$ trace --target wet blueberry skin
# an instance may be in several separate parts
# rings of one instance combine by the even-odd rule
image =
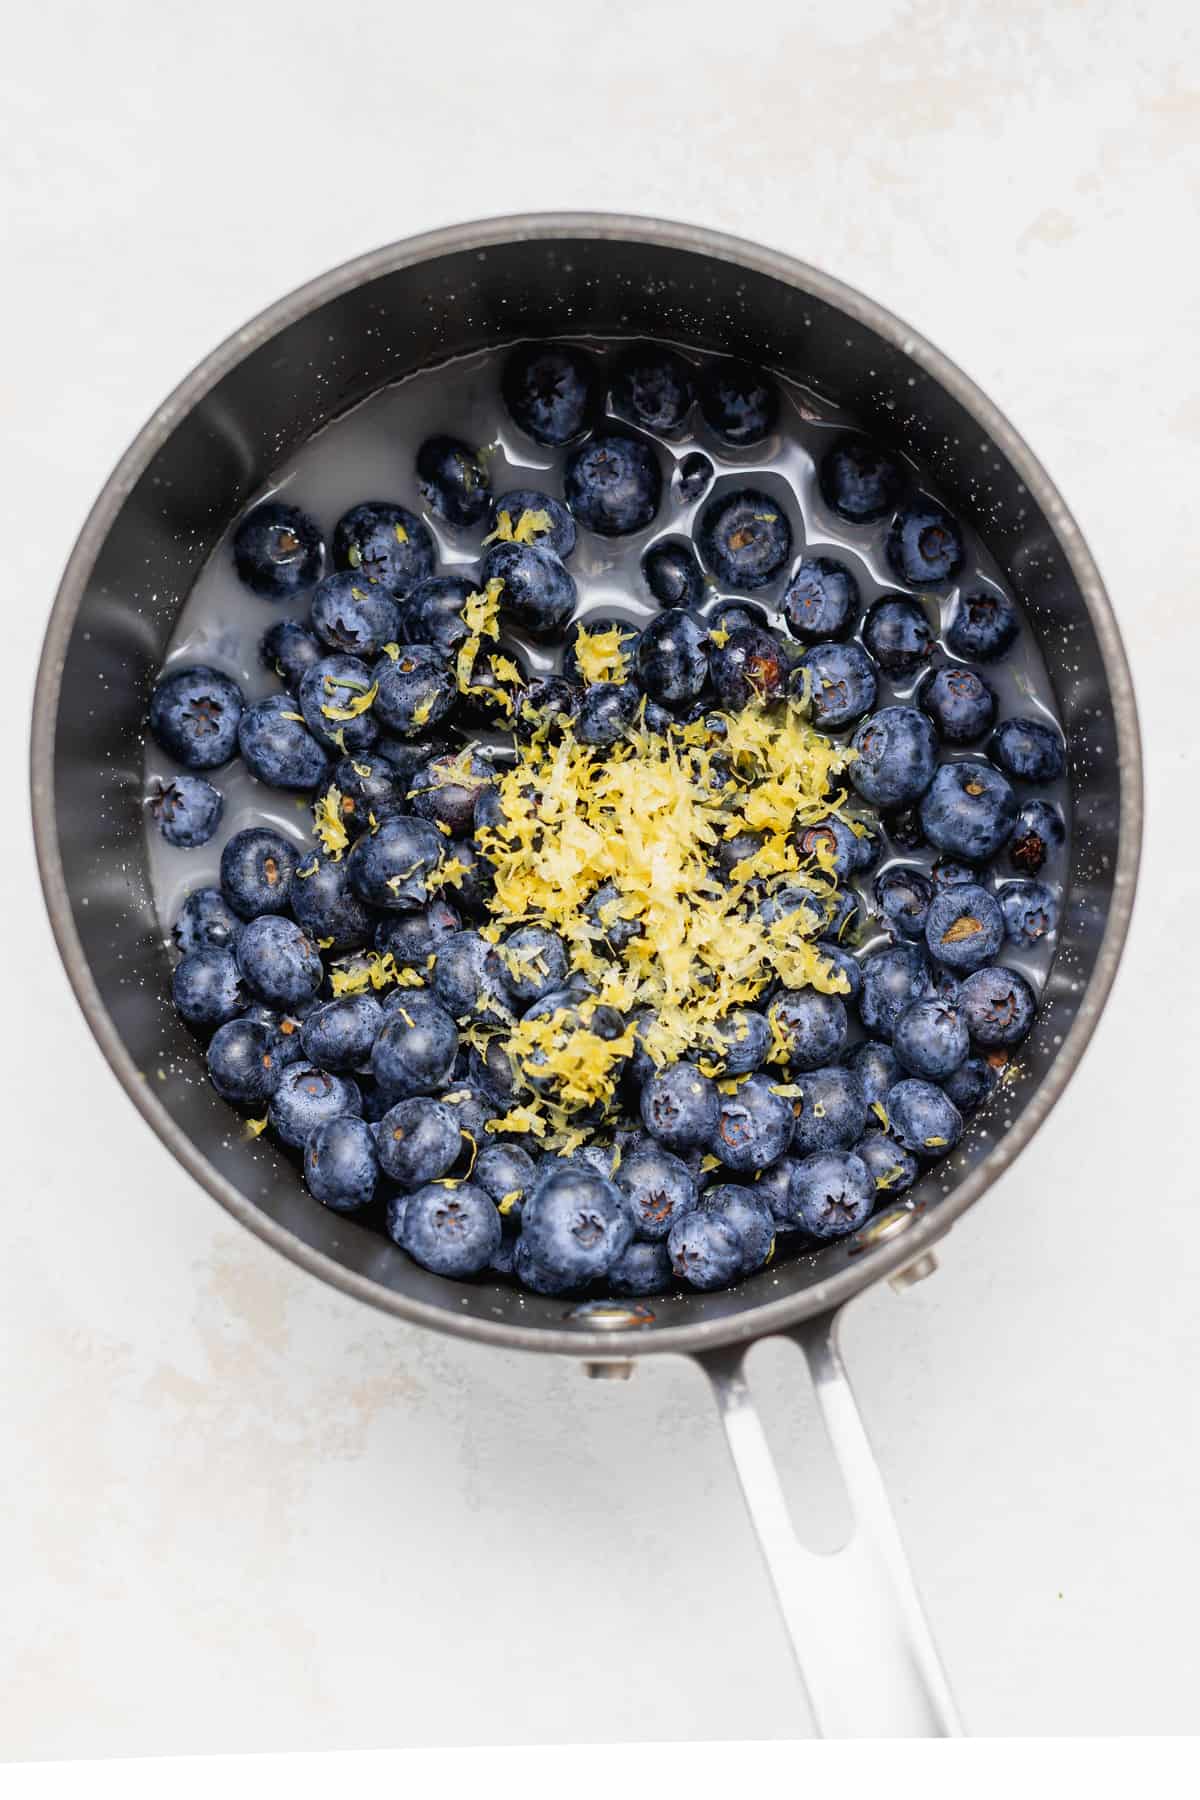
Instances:
[[[668,1255],[675,1275],[700,1291],[714,1291],[731,1285],[742,1273],[746,1253],[742,1235],[722,1212],[704,1212],[693,1208],[672,1226],[667,1242]]]
[[[920,821],[928,840],[940,851],[969,862],[985,862],[1007,841],[1017,814],[1016,796],[1006,777],[988,764],[967,761],[945,764],[938,768],[920,804]]]
[[[946,631],[946,645],[951,652],[965,661],[993,662],[1005,654],[1015,641],[1020,628],[1016,607],[1007,593],[982,591],[962,595],[957,603]]]
[[[719,705],[727,711],[737,711],[751,705],[771,705],[781,698],[790,672],[778,636],[751,623],[732,631],[724,645],[713,645],[710,651],[711,674]]]
[[[461,915],[455,907],[441,898],[430,900],[428,905],[406,914],[383,919],[375,926],[375,947],[382,954],[392,954],[398,965],[422,969],[444,939],[462,928]]]
[[[821,1151],[849,1148],[863,1132],[867,1119],[867,1103],[862,1082],[854,1069],[842,1065],[831,1065],[813,1070],[799,1077],[796,1083],[802,1090],[799,1098],[791,1102],[793,1121],[791,1148],[793,1156],[803,1156]]]
[[[310,669],[301,682],[298,694],[299,711],[312,736],[331,753],[344,754],[370,750],[378,734],[379,727],[371,707],[354,716],[342,717],[366,697],[376,681],[369,665],[361,659],[341,654],[331,654]]]
[[[217,1027],[207,1047],[206,1058],[210,1082],[221,1098],[239,1106],[258,1106],[268,1101],[275,1090],[285,1065],[274,1053],[275,1034],[269,1025],[240,1016]]]
[[[151,699],[148,718],[149,730],[160,748],[185,768],[194,771],[220,767],[231,759],[237,748],[237,730],[245,702],[240,687],[226,675],[207,665],[192,665],[171,670],[156,683]]]
[[[324,973],[320,956],[312,942],[294,921],[274,914],[268,914],[246,923],[239,937],[235,954],[239,971],[248,988],[270,1006],[285,1007],[305,1002],[318,992]]]
[[[998,898],[1008,940],[1022,948],[1035,948],[1058,929],[1060,907],[1056,890],[1040,880],[1004,882],[999,891]]]
[[[944,1079],[966,1060],[969,1048],[967,1028],[957,1008],[940,999],[918,1000],[902,1013],[895,1026],[893,1044],[898,1060],[908,1074],[936,1081]]]
[[[419,1188],[407,1198],[400,1235],[401,1246],[414,1260],[434,1274],[461,1279],[476,1275],[486,1269],[500,1245],[502,1233],[500,1217],[490,1197],[475,1184],[467,1181],[451,1186],[431,1184]]]
[[[615,742],[634,722],[641,699],[639,689],[632,681],[621,684],[603,682],[592,684],[585,692],[580,702],[574,726],[574,735],[580,743],[596,746],[604,746]]]
[[[448,755],[434,758],[410,778],[409,797],[412,813],[424,821],[441,821],[454,837],[468,837],[473,828],[474,813],[480,794],[493,781],[494,769],[490,761],[472,751],[464,761],[460,756]]]
[[[177,1011],[187,1024],[198,1030],[211,1030],[235,1018],[245,1010],[247,997],[233,951],[217,949],[199,949],[184,957],[176,966],[172,975],[172,998]]]
[[[931,904],[925,926],[925,940],[931,956],[957,973],[968,973],[993,960],[1004,940],[1004,916],[995,896],[982,886],[973,883],[950,886],[938,893]]]
[[[802,560],[790,580],[783,596],[782,609],[791,634],[805,643],[814,644],[844,636],[853,626],[858,616],[860,603],[858,583],[849,569],[835,559],[820,556]]]
[[[881,448],[864,437],[852,435],[842,439],[827,452],[821,463],[819,477],[821,490],[826,503],[842,517],[854,523],[868,523],[892,511],[905,485],[901,466]]]
[[[772,1091],[779,1084],[773,1076],[752,1075],[731,1094],[718,1094],[718,1122],[710,1140],[710,1148],[726,1168],[737,1174],[749,1174],[767,1167],[785,1153],[791,1141],[793,1122],[792,1109],[788,1100]]]
[[[882,1130],[872,1130],[859,1139],[852,1147],[854,1153],[863,1162],[875,1184],[877,1193],[891,1194],[905,1192],[913,1186],[920,1172],[919,1165],[914,1155]]]
[[[922,708],[932,720],[941,740],[946,743],[959,745],[974,742],[990,728],[996,715],[997,702],[995,693],[978,672],[969,668],[948,667],[931,674],[921,687],[919,701]]]
[[[1014,869],[1028,875],[1036,875],[1043,867],[1047,859],[1064,846],[1066,834],[1062,816],[1057,807],[1041,799],[1030,799],[1021,805],[1008,840],[1008,859]]]
[[[640,1109],[643,1125],[658,1142],[675,1151],[695,1149],[707,1143],[716,1127],[719,1115],[719,1096],[711,1081],[689,1063],[676,1063],[659,1070],[645,1082],[641,1090]]]
[[[561,635],[576,606],[577,592],[574,579],[559,558],[550,550],[534,545],[527,546],[509,542],[498,542],[488,547],[481,572],[484,582],[499,579],[504,585],[500,597],[501,615],[540,639],[556,639]]]
[[[861,1019],[868,1030],[881,1038],[890,1038],[900,1014],[914,1001],[930,996],[933,990],[931,971],[923,947],[904,942],[879,951],[865,958],[863,964],[863,989],[859,1004]]]
[[[304,1157],[304,1176],[309,1192],[324,1205],[337,1212],[353,1212],[368,1204],[373,1199],[378,1177],[378,1166],[374,1135],[370,1126],[360,1116],[344,1115],[318,1125],[307,1139]]]
[[[889,1044],[872,1040],[855,1047],[848,1057],[848,1066],[859,1080],[867,1108],[884,1103],[888,1091],[901,1077],[901,1069],[894,1051]]]
[[[149,814],[163,839],[174,847],[184,849],[197,848],[210,840],[218,828],[224,805],[223,794],[200,776],[182,774],[165,783],[159,782],[149,801]]]
[[[795,990],[783,989],[771,1000],[766,1015],[782,1032],[787,1044],[789,1065],[795,1070],[806,1071],[831,1065],[844,1047],[848,1032],[848,1018],[844,1001],[837,996],[821,994],[812,989]]]
[[[879,853],[878,840],[867,833],[859,837],[845,821],[833,814],[801,830],[797,837],[797,844],[802,856],[815,858],[819,863],[822,853],[832,859],[829,866],[840,881],[851,874],[871,867]]]
[[[1018,971],[991,964],[977,970],[966,978],[960,987],[960,1005],[973,1043],[986,1049],[1009,1048],[1023,1041],[1032,1025],[1036,1009],[1036,997],[1028,981]]]
[[[754,1071],[764,1064],[770,1041],[769,1028],[764,1015],[758,1010],[739,1008],[728,1013],[723,1020],[714,1023],[711,1053],[723,1076],[731,1076]],[[706,1068],[710,1066],[707,1057],[701,1057]]]
[[[969,1056],[942,1084],[948,1097],[965,1119],[975,1113],[989,1098],[998,1081],[998,1072],[983,1057]]]
[[[608,1286],[615,1296],[630,1298],[648,1297],[667,1291],[673,1284],[673,1271],[665,1243],[634,1240],[615,1260],[608,1273]]]
[[[312,587],[321,576],[324,560],[324,546],[319,527],[306,513],[281,501],[268,501],[252,509],[240,522],[233,537],[233,559],[239,579],[260,598],[273,601],[287,600]]]
[[[644,345],[629,351],[621,357],[614,373],[611,392],[615,411],[649,432],[669,434],[678,430],[686,420],[695,396],[692,370],[682,358],[668,348],[657,345]]]
[[[893,864],[877,877],[874,886],[875,908],[891,932],[898,937],[917,939],[923,936],[933,893],[931,881],[919,870]]]
[[[431,1096],[420,1096],[399,1102],[390,1108],[379,1122],[375,1135],[380,1163],[387,1175],[404,1187],[415,1188],[447,1176],[463,1149],[463,1138],[456,1110]]]
[[[304,1061],[296,1061],[284,1069],[269,1108],[269,1124],[282,1142],[295,1148],[301,1148],[318,1127],[343,1116],[362,1116],[362,1097],[357,1084],[348,1077],[327,1073]]]
[[[436,562],[435,542],[423,521],[407,509],[389,501],[368,501],[351,508],[336,524],[332,544],[334,565],[340,570],[347,570],[401,599],[418,584],[434,573]]]
[[[633,1238],[634,1222],[630,1206],[614,1182],[585,1166],[569,1165],[561,1168],[545,1165],[523,1207],[521,1242],[523,1253],[544,1291],[570,1291],[604,1275]]]
[[[371,829],[373,813],[376,826],[385,818],[407,811],[411,771],[401,772],[390,758],[377,747],[369,754],[352,754],[340,759],[330,773],[329,782],[340,794],[339,810],[342,822],[352,839]]]
[[[625,1197],[632,1214],[635,1232],[647,1241],[664,1241],[674,1222],[694,1207],[698,1199],[697,1185],[686,1163],[667,1149],[652,1142],[622,1160],[613,1178]]]
[[[439,864],[444,840],[434,825],[425,819],[397,816],[382,821],[377,832],[365,834],[356,841],[348,857],[350,881],[355,893],[369,905],[391,912],[417,911],[429,901],[428,878]]]
[[[454,1021],[436,999],[420,991],[400,992],[376,1040],[371,1055],[371,1070],[383,1090],[398,1099],[436,1092],[448,1080],[460,1042]]]
[[[502,511],[508,514],[510,528],[515,531],[525,513],[546,513],[550,522],[547,529],[538,531],[533,538],[534,543],[551,551],[563,561],[569,559],[576,547],[577,533],[575,522],[568,508],[559,500],[535,489],[515,489],[500,496],[492,503],[490,530],[494,532],[498,528]]]
[[[533,924],[518,928],[505,939],[499,959],[503,970],[505,984],[516,1003],[528,1003],[539,1000],[547,993],[562,986],[567,974],[567,951],[561,938],[544,926]]]
[[[318,740],[297,710],[298,701],[289,693],[269,696],[252,704],[243,712],[238,729],[238,743],[244,763],[251,773],[265,785],[287,791],[308,792],[320,786],[331,765],[326,739]]]
[[[793,1168],[789,1190],[789,1220],[817,1238],[825,1239],[847,1235],[860,1228],[870,1215],[876,1200],[875,1183],[861,1159],[851,1151],[823,1151],[804,1157]]]
[[[761,490],[746,488],[727,492],[710,502],[703,513],[697,534],[697,545],[704,560],[719,583],[740,592],[752,592],[769,584],[787,564],[792,552],[792,534],[789,520],[771,496]]]
[[[887,558],[896,576],[907,585],[918,588],[927,586],[938,587],[949,584],[962,567],[964,556],[961,532],[956,522],[942,509],[931,503],[924,503],[898,514],[889,531],[886,546]]]
[[[384,1018],[380,1004],[371,994],[344,995],[317,1007],[305,1017],[301,1029],[301,1045],[304,1057],[316,1066],[334,1073],[351,1073],[366,1064]]]
[[[487,515],[492,497],[485,470],[476,452],[464,442],[444,434],[435,434],[421,444],[416,457],[418,488],[425,503],[437,517],[454,526],[469,527],[479,522]]]
[[[711,1185],[700,1199],[697,1210],[704,1215],[720,1218],[730,1225],[739,1237],[742,1247],[739,1276],[745,1276],[762,1267],[770,1257],[776,1234],[774,1217],[767,1198],[758,1192],[758,1184],[751,1185],[724,1182]]]
[[[934,1160],[945,1156],[957,1143],[963,1128],[962,1117],[942,1089],[927,1080],[909,1077],[901,1081],[891,1090],[885,1103],[891,1133],[901,1145],[919,1157]]]
[[[675,540],[665,540],[650,547],[643,556],[641,566],[643,576],[652,595],[663,607],[693,608],[705,597],[704,577],[690,544]]]
[[[893,596],[878,600],[869,610],[863,624],[863,643],[878,665],[887,674],[897,677],[912,675],[931,656],[935,642],[935,633],[922,607],[914,600]]]
[[[372,667],[372,675],[379,688],[372,709],[375,717],[388,731],[403,737],[417,737],[437,724],[450,710],[456,700],[456,688],[441,654],[432,645],[409,642],[401,647],[397,656],[382,655]]]
[[[172,926],[172,937],[178,949],[185,954],[200,949],[233,949],[242,922],[232,910],[218,888],[207,886],[193,890],[185,900]]]
[[[866,801],[878,807],[889,808],[908,804],[922,796],[935,778],[937,763],[937,744],[933,726],[923,713],[906,705],[882,708],[860,725],[851,743],[858,754],[849,771],[851,782]]]
[[[536,1166],[531,1156],[517,1145],[500,1142],[488,1144],[479,1150],[471,1178],[487,1192],[497,1207],[507,1201],[517,1215],[535,1180]]]
[[[591,358],[584,352],[570,345],[534,343],[521,346],[509,355],[502,374],[501,387],[504,400],[516,424],[539,444],[563,446],[581,434],[595,412],[595,369]]]
[[[707,636],[703,626],[692,613],[679,608],[667,608],[649,622],[638,640],[635,663],[640,686],[651,698],[667,706],[679,706],[697,698],[703,689],[708,676]]]
[[[279,833],[268,827],[248,827],[230,837],[222,851],[220,865],[220,889],[230,908],[243,919],[251,919],[267,913],[281,913],[287,910],[299,859],[295,847]]]
[[[445,658],[450,659],[471,634],[462,614],[466,602],[480,584],[464,576],[434,575],[418,583],[400,605],[398,642],[429,644]]]
[[[710,429],[726,443],[739,447],[760,442],[776,427],[780,408],[779,392],[774,382],[760,370],[742,362],[724,358],[712,361],[702,373],[699,387],[701,411]]]
[[[282,619],[269,627],[260,641],[259,650],[260,660],[265,667],[275,673],[290,691],[295,693],[304,674],[326,654],[326,647],[313,631],[302,623],[291,619]]]
[[[385,644],[398,641],[401,620],[401,604],[382,587],[363,580],[352,569],[330,575],[318,584],[312,595],[310,614],[313,631],[326,647],[321,656],[331,651],[368,660],[377,656]],[[305,654],[306,666],[301,671],[300,678],[319,657],[310,659]]]
[[[700,498],[713,480],[714,470],[711,460],[701,451],[689,452],[680,462],[676,472],[676,478],[679,497],[684,503],[691,503]]]
[[[616,432],[597,433],[568,456],[562,484],[567,504],[578,523],[605,537],[630,535],[647,527],[657,514],[661,500],[662,480],[659,464],[652,448],[644,440]]]
[[[351,886],[346,858],[335,859],[315,851],[300,863],[290,894],[291,910],[298,924],[320,947],[336,954],[361,949],[371,943],[375,927],[372,917]]]
[[[1041,721],[1027,718],[1008,718],[995,729],[989,744],[989,754],[1010,777],[1033,783],[1046,783],[1063,774],[1066,764],[1065,748],[1060,732]]]

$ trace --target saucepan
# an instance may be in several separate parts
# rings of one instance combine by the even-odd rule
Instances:
[[[685,1353],[706,1369],[819,1729],[824,1735],[955,1734],[961,1727],[837,1348],[837,1320],[846,1303],[873,1283],[915,1281],[933,1266],[933,1246],[1013,1161],[1061,1095],[1091,1037],[1111,986],[1129,920],[1140,846],[1141,766],[1134,695],[1115,620],[1092,558],[1050,479],[999,410],[939,351],[883,308],[811,266],[706,230],[634,217],[532,215],[464,225],[392,245],[326,274],[272,307],[218,347],[162,405],[115,469],[80,534],[53,607],[40,668],[32,735],[33,807],[42,880],[59,949],[88,1022],[126,1093],[183,1166],[242,1223],[315,1276],[406,1321],[488,1344],[577,1358],[595,1374],[623,1375],[644,1355]],[[270,472],[312,433],[387,383],[456,356],[527,337],[648,336],[745,357],[815,389],[924,466],[981,534],[1026,605],[1054,683],[1069,746],[1074,826],[1059,945],[1035,1028],[991,1130],[969,1132],[957,1152],[855,1236],[772,1265],[730,1292],[664,1295],[645,1305],[573,1304],[490,1282],[456,1284],[428,1275],[382,1238],[313,1203],[269,1142],[242,1142],[204,1078],[199,1050],[169,1006],[167,957],[150,894],[142,823],[143,727],[148,694],[180,607],[209,550]],[[791,1336],[805,1355],[854,1521],[846,1545],[818,1556],[799,1541],[742,1373],[747,1347],[768,1335]]]

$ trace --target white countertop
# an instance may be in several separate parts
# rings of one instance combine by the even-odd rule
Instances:
[[[887,303],[962,363],[1027,436],[1073,507],[1111,589],[1138,683],[1149,762],[1149,824],[1139,912],[1117,989],[1086,1062],[1043,1133],[943,1246],[938,1277],[902,1296],[875,1291],[850,1312],[845,1347],[954,1690],[975,1734],[1179,1732],[1195,1729],[1200,1221],[1191,1152],[1197,1051],[1197,475],[1200,438],[1194,251],[1200,115],[1195,27],[1176,6],[865,0],[846,6],[456,6],[452,13],[362,4],[125,4],[25,9],[0,73],[4,258],[7,697],[0,719],[14,790],[0,907],[6,955],[0,1328],[4,1339],[0,1757],[606,1739],[803,1736],[807,1719],[701,1376],[670,1358],[619,1384],[410,1330],[322,1287],[237,1227],[172,1161],[121,1094],[77,1013],[45,925],[23,810],[27,698],[52,590],[83,515],[118,454],[167,390],[219,339],[292,285],[382,241],[465,217],[543,207],[631,210],[706,223],[806,256]],[[815,1426],[798,1357],[775,1345],[754,1353],[798,1497]]]

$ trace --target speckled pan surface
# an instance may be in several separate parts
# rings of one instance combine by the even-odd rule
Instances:
[[[172,1152],[238,1218],[311,1271],[403,1317],[484,1340],[577,1354],[691,1350],[780,1330],[827,1309],[916,1256],[981,1195],[1043,1120],[1077,1064],[1108,993],[1128,924],[1141,830],[1140,758],[1135,708],[1120,638],[1094,564],[1050,481],[1011,427],[961,373],[897,319],[822,273],[752,245],[681,226],[623,217],[543,215],[464,226],[387,248],[323,276],[243,328],[194,372],[144,428],[99,499],[68,565],[47,633],[33,726],[33,808],[42,876],[59,945],[88,1022],[126,1089]],[[1004,1110],[921,1185],[917,1209],[874,1220],[864,1235],[755,1277],[731,1293],[656,1300],[652,1318],[634,1329],[598,1329],[593,1315],[494,1285],[454,1286],[425,1275],[383,1242],[314,1207],[270,1147],[242,1143],[204,1080],[198,1051],[166,1003],[165,958],[146,875],[141,818],[141,715],[175,617],[203,561],[230,518],[293,447],[377,388],[411,371],[497,342],[560,333],[657,336],[744,355],[818,390],[924,466],[981,533],[1034,620],[1068,735],[1074,812],[1072,862],[1060,944],[1041,1016]]]

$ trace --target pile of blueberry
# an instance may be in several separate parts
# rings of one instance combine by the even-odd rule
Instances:
[[[1040,877],[1065,844],[1062,813],[1030,790],[1058,779],[1066,765],[1061,735],[1041,718],[1004,719],[984,669],[1005,656],[1020,630],[1016,608],[999,592],[963,593],[942,639],[918,596],[947,590],[965,561],[960,529],[941,507],[913,496],[911,472],[860,436],[837,437],[818,469],[824,502],[851,528],[887,519],[886,555],[899,589],[862,612],[854,574],[831,557],[795,557],[788,518],[756,487],[719,488],[698,513],[694,542],[670,538],[647,549],[641,575],[661,609],[640,632],[622,623],[619,663],[595,672],[583,650],[609,621],[589,619],[581,640],[571,560],[579,530],[610,539],[646,530],[658,516],[666,480],[685,502],[704,500],[715,473],[703,451],[669,452],[696,407],[717,441],[739,449],[767,441],[779,423],[781,393],[763,373],[725,359],[699,369],[663,346],[628,351],[607,374],[575,347],[539,343],[510,354],[501,390],[514,425],[539,445],[564,449],[560,492],[492,493],[485,454],[448,436],[428,439],[417,454],[418,490],[434,518],[481,536],[479,574],[438,573],[436,543],[423,517],[393,502],[365,501],[338,519],[328,546],[313,519],[282,500],[258,505],[237,525],[232,552],[239,579],[267,604],[309,596],[308,617],[273,623],[260,648],[281,689],[250,704],[230,677],[209,666],[171,667],[151,696],[149,731],[182,772],[155,785],[148,809],[171,845],[199,846],[218,831],[223,795],[206,777],[238,756],[259,783],[312,798],[317,845],[307,855],[267,825],[241,830],[223,846],[219,886],[194,890],[175,921],[174,1006],[203,1040],[214,1089],[297,1156],[316,1200],[383,1229],[426,1270],[459,1278],[495,1272],[540,1293],[649,1295],[679,1284],[719,1289],[764,1266],[781,1235],[802,1246],[852,1232],[954,1147],[1033,1023],[1035,990],[1004,954],[1044,943],[1057,929],[1058,889]],[[522,1016],[577,1018],[590,993],[562,941],[534,918],[522,925],[520,966],[484,933],[493,913],[486,833],[497,825],[505,748],[540,733],[614,753],[636,727],[658,733],[706,720],[715,744],[733,713],[790,705],[857,752],[848,772],[855,833],[841,805],[795,834],[802,869],[820,846],[842,887],[835,907],[812,907],[801,888],[763,879],[761,904],[819,942],[844,975],[845,994],[773,985],[731,1015],[725,1058],[715,1075],[690,1058],[660,1066],[638,1048],[620,1074],[618,1111],[598,1120],[592,1139],[561,1155],[488,1131],[521,1097],[501,1028]],[[530,674],[521,641],[562,647],[558,674]],[[876,705],[886,682],[912,685],[908,699]],[[777,583],[774,615],[745,598]],[[732,858],[720,845],[713,870],[728,881]]]

